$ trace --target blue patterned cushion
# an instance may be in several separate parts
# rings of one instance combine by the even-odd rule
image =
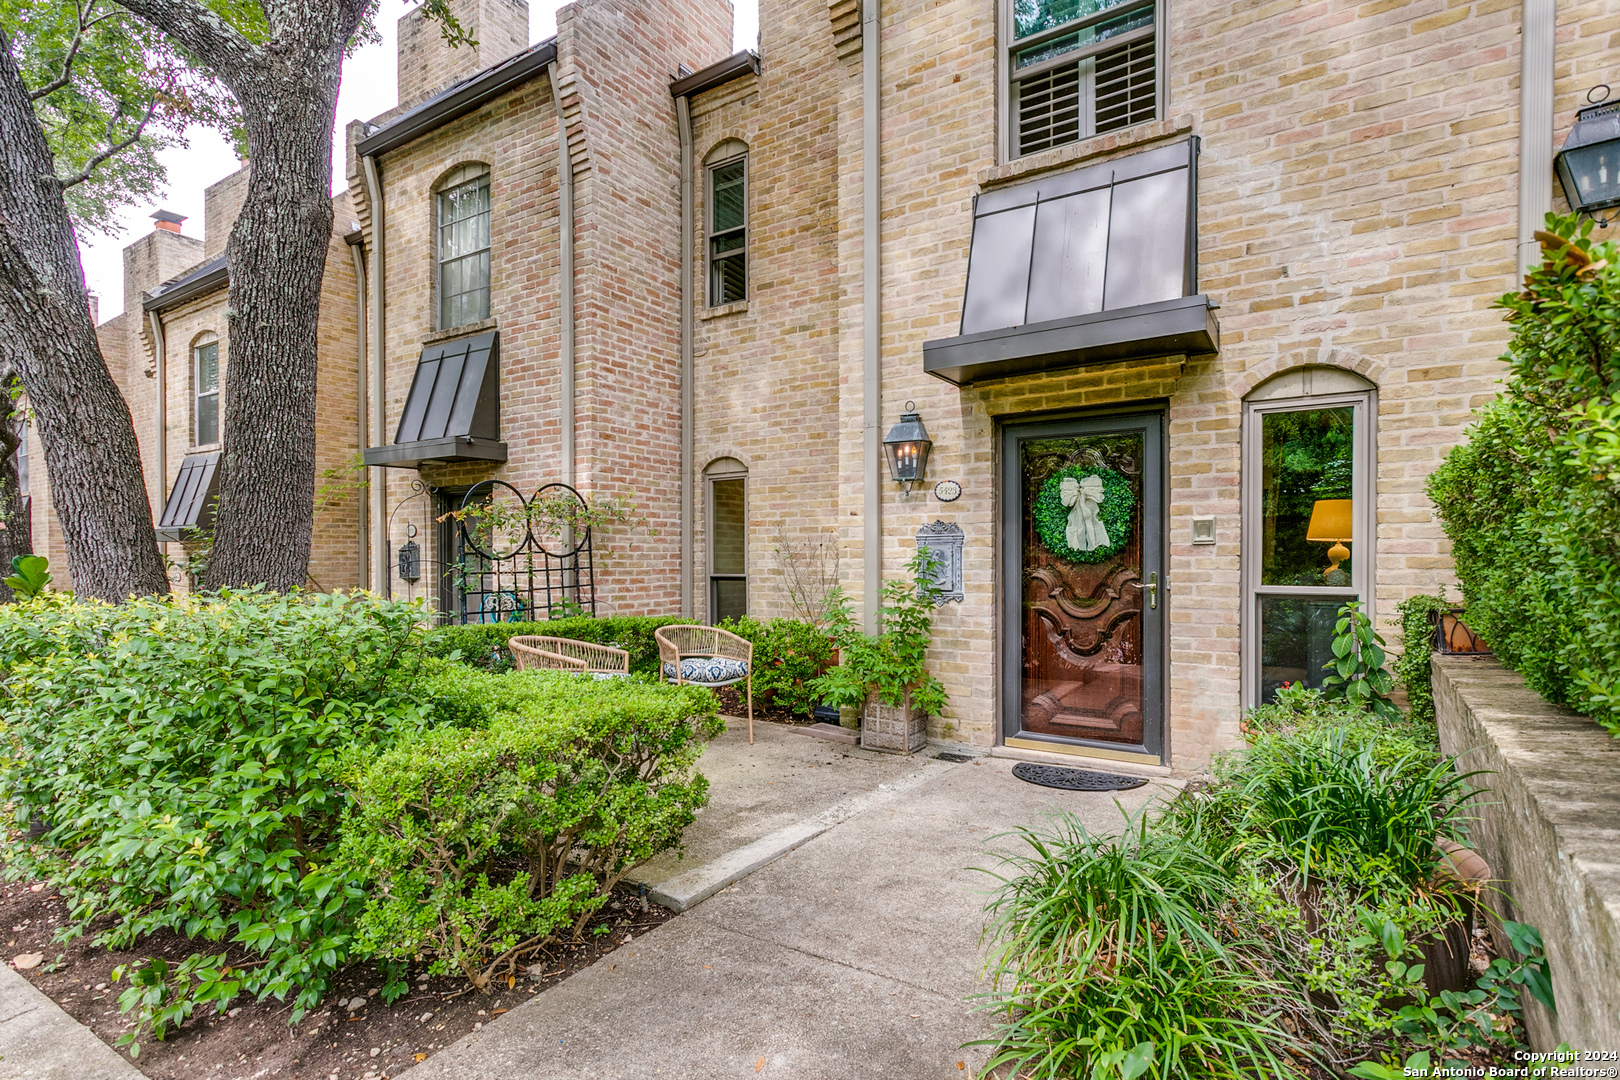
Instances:
[[[726,658],[691,657],[680,660],[680,678],[687,681],[705,684],[722,684],[742,680],[748,673],[747,664],[742,661]],[[676,678],[676,666],[672,663],[666,662],[663,667],[665,675],[671,679]]]

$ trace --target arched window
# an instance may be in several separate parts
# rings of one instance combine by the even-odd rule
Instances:
[[[1376,398],[1373,385],[1350,371],[1329,367],[1307,367],[1278,374],[1249,393],[1244,404],[1242,499],[1244,611],[1244,706],[1269,702],[1284,683],[1319,686],[1325,677],[1338,610],[1348,600],[1372,601],[1375,537],[1374,497]]]
[[[714,148],[705,158],[709,199],[707,242],[709,274],[708,305],[713,307],[745,300],[748,294],[747,241],[747,145],[739,140],[727,139]]]
[[[747,467],[739,461],[730,457],[714,460],[703,471],[708,492],[709,622],[716,623],[726,618],[738,618],[747,614],[747,502],[746,497]]]
[[[437,241],[439,329],[448,329],[488,319],[490,314],[490,258],[491,234],[490,173],[487,165],[475,163],[461,166],[439,182],[437,196]]]
[[[217,336],[210,332],[197,337],[192,349],[193,446],[207,446],[219,443],[219,348]]]

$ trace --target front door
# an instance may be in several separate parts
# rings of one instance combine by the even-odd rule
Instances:
[[[1120,758],[1162,758],[1164,632],[1167,590],[1163,560],[1163,413],[1066,421],[1011,425],[1004,428],[1002,494],[1006,647],[1003,700],[1004,738],[1011,745]]]

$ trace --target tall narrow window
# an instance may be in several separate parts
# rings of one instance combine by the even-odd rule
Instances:
[[[710,464],[705,470],[709,491],[710,524],[709,537],[709,617],[711,623],[747,615],[747,546],[746,467],[736,459],[722,458]]]
[[[1326,675],[1339,608],[1348,600],[1370,600],[1372,564],[1372,396],[1358,376],[1330,369],[1307,369],[1250,398],[1246,412],[1244,483],[1244,575],[1247,582],[1246,640],[1250,656],[1244,694],[1249,704],[1270,702],[1282,685],[1320,686]],[[1292,382],[1311,378],[1314,371],[1315,392],[1297,397]]]
[[[490,314],[490,279],[491,215],[489,171],[486,165],[473,164],[460,167],[442,182],[437,196],[439,328],[447,329],[488,319]]]
[[[219,442],[219,356],[217,339],[209,334],[193,347],[194,445],[206,446]]]
[[[709,269],[709,306],[717,306],[747,299],[747,194],[746,155],[732,158],[709,168],[710,188]]]
[[[1009,153],[1014,158],[1153,119],[1158,111],[1158,0],[1005,0],[1010,24],[1005,34],[1011,42],[1006,61]]]

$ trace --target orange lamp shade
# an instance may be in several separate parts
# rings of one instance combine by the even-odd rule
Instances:
[[[1329,499],[1315,501],[1307,529],[1307,540],[1311,542],[1322,542],[1337,543],[1353,540],[1353,499]]]

